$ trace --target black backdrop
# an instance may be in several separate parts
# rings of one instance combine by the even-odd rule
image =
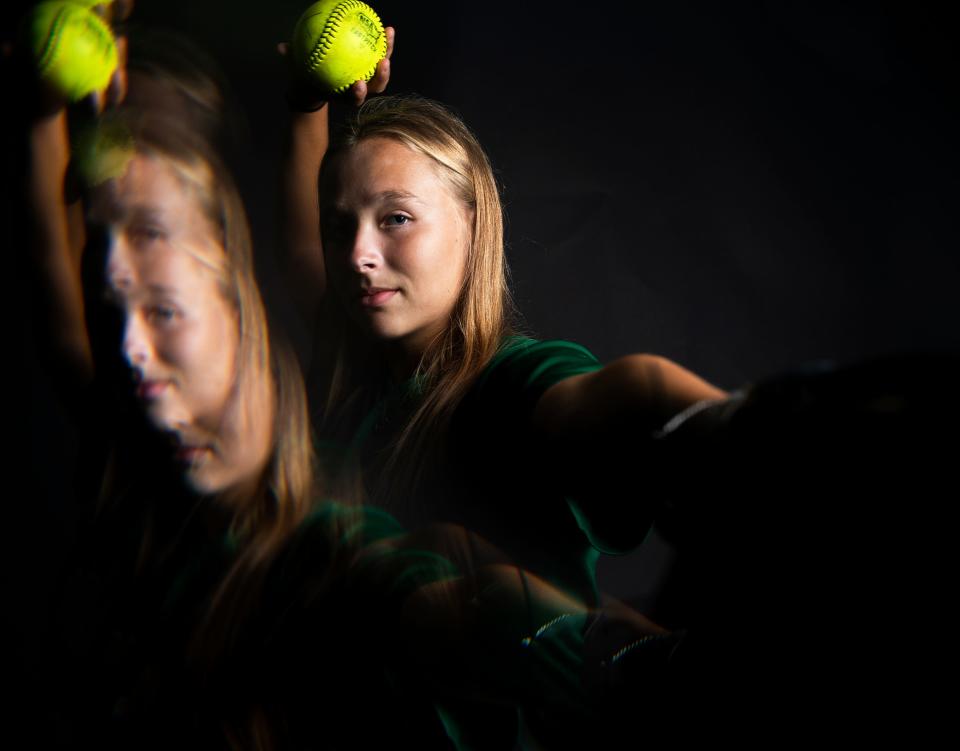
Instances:
[[[582,341],[604,361],[638,350],[665,354],[728,389],[817,360],[844,364],[882,354],[954,347],[960,342],[958,184],[956,51],[943,19],[921,4],[818,2],[711,3],[704,0],[574,7],[542,2],[488,4],[380,0],[374,7],[398,31],[390,92],[416,92],[445,102],[460,112],[488,149],[502,186],[508,222],[508,250],[517,301],[533,333]],[[240,170],[260,248],[273,242],[275,166],[284,123],[275,43],[286,39],[305,2],[185,2],[139,3],[136,20],[183,30],[209,50],[225,69],[246,119],[238,129],[245,154]],[[656,537],[632,556],[601,561],[601,588],[645,605],[671,561],[671,549]]]
[[[958,343],[958,115],[955,43],[948,23],[925,3],[759,1],[722,3],[694,0],[581,7],[539,2],[496,4],[377,0],[375,8],[398,32],[391,92],[420,92],[457,109],[487,146],[502,186],[508,221],[508,249],[516,296],[529,328],[538,335],[580,340],[605,360],[634,351],[660,352],[728,389],[817,360],[846,363],[886,353],[955,348]],[[139,0],[134,23],[183,31],[223,66],[237,99],[238,169],[260,250],[274,243],[276,169],[285,118],[276,43],[287,38],[305,0]],[[601,588],[644,604],[652,597],[671,557],[670,548],[657,538],[635,555],[601,564]],[[34,475],[43,474],[51,436],[44,404],[33,406]],[[263,274],[273,303],[284,306],[269,253],[260,252]]]

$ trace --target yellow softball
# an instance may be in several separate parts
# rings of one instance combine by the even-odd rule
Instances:
[[[98,6],[108,6],[112,4],[113,0],[63,0],[65,1],[88,9],[92,9]]]
[[[76,101],[95,91],[105,89],[118,64],[118,53],[111,29],[101,18],[81,5],[73,2],[41,2],[33,8],[27,20],[24,31],[35,62],[38,75],[68,100]]]
[[[358,0],[320,0],[306,9],[295,26],[292,38],[292,58],[305,74],[327,93],[342,93],[358,80],[368,80],[374,75],[378,62],[385,57],[387,44],[385,30],[376,12],[367,4]]]

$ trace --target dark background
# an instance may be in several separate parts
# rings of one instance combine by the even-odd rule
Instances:
[[[851,363],[884,354],[955,348],[958,343],[958,109],[954,28],[927,3],[776,2],[716,3],[705,0],[577,6],[538,2],[497,4],[378,0],[373,7],[398,31],[390,92],[417,92],[449,104],[462,115],[488,149],[503,190],[514,291],[529,329],[539,336],[568,338],[586,344],[604,361],[639,350],[667,355],[723,387],[733,388],[813,362]],[[284,104],[276,43],[286,39],[306,1],[139,0],[134,23],[182,31],[222,64],[236,98],[239,178],[249,207],[270,299],[283,307],[269,250],[275,241],[277,167],[283,134]],[[640,552],[601,566],[601,588],[639,603],[650,602],[671,559],[671,548],[655,536]],[[642,458],[638,457],[635,493],[625,488],[624,504],[643,499]],[[31,417],[34,430],[49,438],[42,404]]]

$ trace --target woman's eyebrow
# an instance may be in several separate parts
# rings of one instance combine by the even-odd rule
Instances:
[[[127,296],[128,292],[134,285],[133,281],[128,275],[120,275],[108,279],[104,287],[104,298],[112,302],[120,302]],[[136,296],[148,295],[168,297],[173,298],[177,296],[178,290],[174,287],[161,284],[150,284],[145,287]]]
[[[149,284],[146,288],[148,292],[158,295],[169,296],[175,296],[178,290],[174,287],[160,284]]]
[[[365,195],[361,197],[362,205],[366,206],[402,200],[411,201],[423,204],[422,200],[416,195],[407,191],[391,189],[371,194]],[[333,211],[341,213],[350,213],[350,206],[347,200],[341,199],[334,201],[332,207]]]
[[[154,224],[160,224],[164,223],[164,213],[153,206],[141,204],[133,205],[128,213],[129,220]]]
[[[411,200],[419,202],[420,200],[418,196],[410,192],[399,190],[387,190],[376,194],[374,197],[375,200],[382,202],[394,200]]]

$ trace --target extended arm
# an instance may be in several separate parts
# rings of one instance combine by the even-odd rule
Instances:
[[[412,577],[422,581],[403,598],[399,622],[399,655],[440,696],[465,695],[484,697],[495,702],[520,703],[542,707],[565,707],[574,714],[588,715],[597,710],[596,701],[584,679],[624,644],[648,637],[666,635],[666,631],[631,609],[612,601],[599,610],[591,609],[578,598],[507,561],[504,555],[475,535],[455,525],[435,525],[388,541],[371,549],[375,559],[374,569],[385,581],[409,582]],[[619,623],[619,632],[611,639],[611,632],[589,627],[598,616]]]
[[[723,400],[728,394],[664,357],[639,354],[624,357],[597,371],[564,379],[547,389],[537,403],[533,417],[533,432],[544,453],[543,457],[557,473],[561,489],[578,503],[585,519],[589,521],[591,540],[599,547],[613,551],[624,550],[636,545],[652,519],[654,495],[660,494],[676,468],[652,437],[673,416],[701,400]],[[695,473],[696,465],[686,469]]]
[[[639,432],[658,429],[673,416],[697,401],[724,399],[727,394],[681,366],[663,357],[646,354],[636,354],[621,358],[595,372],[568,378],[555,384],[542,395],[534,413],[534,428],[552,441],[570,442],[603,440],[612,429],[631,428]]]

